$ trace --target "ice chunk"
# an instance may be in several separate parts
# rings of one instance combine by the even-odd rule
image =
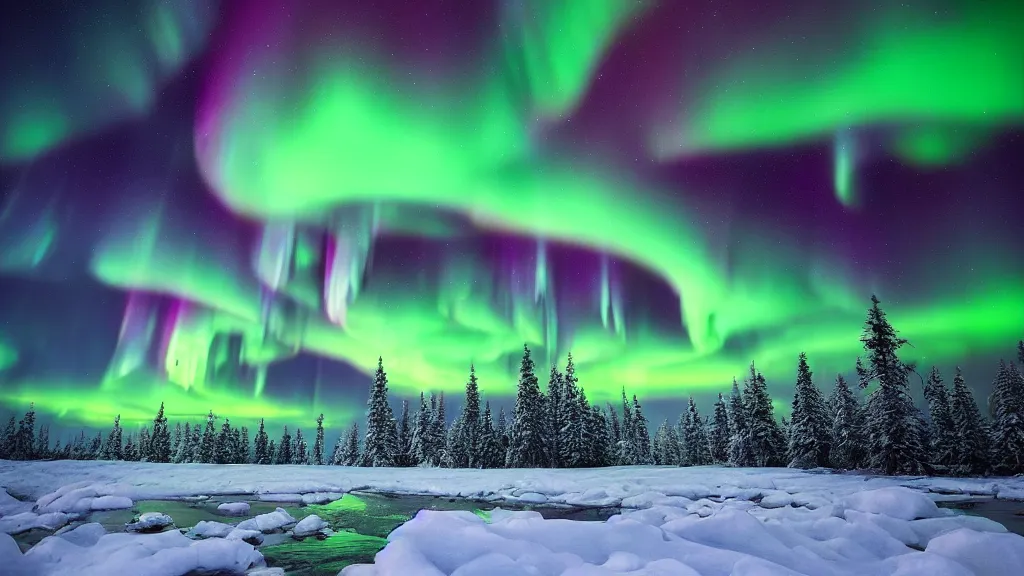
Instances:
[[[250,504],[246,502],[232,502],[230,503],[223,503],[218,506],[217,509],[222,514],[234,516],[243,516],[248,514],[250,510]]]
[[[864,512],[884,515],[905,520],[943,516],[942,512],[931,499],[921,492],[903,487],[887,487],[871,490],[856,492],[845,497],[842,503],[846,508]]]
[[[200,521],[185,534],[191,538],[222,538],[227,537],[236,528],[231,525],[219,522],[211,521]]]
[[[329,527],[328,524],[317,515],[313,514],[306,517],[297,523],[292,530],[293,535],[297,537],[304,537],[313,535]]]
[[[237,527],[244,530],[256,530],[264,533],[268,533],[296,523],[296,519],[289,514],[282,508],[278,508],[273,512],[263,514],[239,523]]]

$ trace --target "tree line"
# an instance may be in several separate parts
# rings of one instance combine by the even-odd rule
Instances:
[[[488,402],[482,402],[475,370],[471,365],[461,413],[448,425],[444,394],[421,394],[415,414],[406,400],[397,419],[390,404],[387,375],[380,357],[368,398],[363,438],[355,421],[339,437],[332,451],[326,452],[323,413],[317,419],[312,447],[297,427],[293,436],[286,426],[279,440],[270,439],[262,419],[252,442],[247,427],[234,427],[226,417],[220,425],[211,410],[204,424],[178,423],[171,432],[162,403],[151,426],[126,435],[117,416],[109,433],[87,438],[84,432],[66,444],[50,446],[48,427],[42,425],[36,434],[34,408],[16,423],[13,415],[0,436],[0,459],[92,459],[181,463],[330,465],[403,467],[420,466],[467,468],[591,467],[652,464],[687,466],[715,464],[748,467],[784,466],[807,468],[871,469],[888,474],[1014,474],[1024,472],[1024,376],[1014,363],[1000,362],[989,403],[991,418],[985,418],[958,368],[950,391],[936,367],[923,382],[924,408],[916,407],[911,394],[911,375],[917,375],[916,367],[899,359],[899,349],[906,344],[889,322],[874,296],[861,338],[865,353],[856,363],[857,382],[852,386],[839,374],[827,399],[815,384],[805,353],[798,356],[791,419],[777,420],[764,376],[752,363],[742,387],[735,378],[728,397],[720,393],[709,418],[701,415],[691,396],[677,423],[662,422],[651,439],[641,403],[623,389],[620,406],[589,403],[569,353],[564,371],[552,365],[545,392],[541,389],[529,347],[524,345],[514,407],[507,417],[503,407],[495,418]],[[1024,366],[1024,343],[1018,342],[1018,358]]]

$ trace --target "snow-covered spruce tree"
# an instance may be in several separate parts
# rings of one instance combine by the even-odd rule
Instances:
[[[608,434],[610,449],[610,465],[617,465],[620,463],[619,454],[619,447],[622,439],[620,422],[615,407],[608,401],[606,405],[608,412],[607,420],[608,426]]]
[[[139,437],[136,443],[136,449],[138,453],[138,460],[144,462],[149,462],[151,443],[151,435],[148,427],[143,427],[140,432]],[[90,448],[91,453],[95,451]]]
[[[193,461],[204,463],[214,463],[216,460],[217,439],[214,425],[215,417],[211,410],[208,414],[206,423],[199,446],[199,458]]]
[[[300,428],[297,427],[293,446],[291,464],[300,465],[307,465],[310,463],[309,456],[308,445],[303,436]]]
[[[170,432],[168,426],[168,421],[165,415],[164,403],[162,401],[160,407],[154,421],[153,428],[148,449],[148,461],[153,462],[166,463],[170,461],[171,452],[170,439]]]
[[[994,383],[993,397],[995,404],[994,440],[996,461],[994,465],[999,473],[1009,475],[1024,473],[1024,376],[1013,363],[1007,364],[1002,361]]]
[[[584,441],[584,415],[580,401],[580,393],[571,362],[562,381],[562,391],[561,400],[563,407],[561,414],[561,426],[558,432],[560,454],[557,460],[562,466],[571,468],[585,467],[587,458],[586,454],[587,450]]]
[[[667,432],[669,425],[667,418],[658,428],[652,441],[653,449],[653,454],[656,465],[665,465],[667,459],[664,454]]]
[[[461,440],[463,432],[463,424],[461,413],[453,422],[448,431],[444,447],[441,453],[441,466],[447,468],[466,468],[468,463],[468,455],[462,450],[463,446]]]
[[[458,467],[482,468],[478,461],[480,448],[480,397],[477,378],[475,374],[475,366],[471,364],[470,374],[466,384],[465,393],[465,402],[462,413],[459,419],[460,426],[456,436],[457,443],[456,449]]]
[[[909,392],[908,373],[910,369],[898,356],[898,351],[908,341],[900,337],[888,321],[877,297],[872,295],[872,306],[869,310],[861,340],[864,346],[866,363],[858,359],[857,369],[861,388],[866,387],[875,380],[879,386],[869,395],[867,411],[868,449],[868,465],[889,475],[900,474],[916,474],[922,470],[922,448],[918,437],[915,408]]]
[[[292,437],[288,431],[287,425],[283,429],[283,434],[277,446],[276,455],[274,462],[276,464],[290,464],[293,458],[292,449],[293,448]]]
[[[550,466],[556,468],[563,466],[560,446],[561,434],[561,429],[563,425],[563,414],[565,410],[563,395],[563,375],[558,370],[556,365],[552,364],[548,381],[545,423],[545,435],[548,441],[547,450],[551,458]],[[571,353],[569,357],[571,362]]]
[[[402,412],[398,427],[398,456],[396,464],[404,467],[415,466],[417,463],[413,453],[412,442],[413,431],[410,423],[409,406],[408,400],[403,400],[402,405]]]
[[[34,404],[30,404],[29,409],[19,423],[13,446],[12,455],[12,459],[17,460],[31,460],[33,456],[35,440],[35,415]]]
[[[138,454],[135,445],[134,433],[129,435],[126,441],[122,452],[123,460],[128,461],[139,461]],[[79,444],[76,451],[76,459],[84,459],[84,455],[82,453],[85,447]]]
[[[173,462],[179,448],[183,441],[183,429],[181,423],[177,422],[171,437],[169,462]]]
[[[509,468],[535,468],[547,466],[547,459],[543,435],[544,426],[543,417],[543,404],[537,378],[534,372],[534,364],[528,346],[524,345],[524,353],[521,363],[517,394],[509,437],[509,446],[506,457],[506,463]]]
[[[609,435],[609,428],[606,417],[600,407],[593,405],[589,407],[588,427],[592,430],[594,447],[593,462],[593,466],[608,466],[612,465],[614,461],[611,441]]]
[[[1024,368],[1024,340],[1018,341],[1018,360]]]
[[[744,412],[747,419],[747,433],[754,466],[762,467],[785,465],[785,441],[780,428],[774,417],[774,410],[764,377],[751,363],[749,378],[745,381],[744,398]]]
[[[924,388],[924,397],[928,406],[930,421],[930,431],[929,458],[931,463],[942,466],[947,467],[953,464],[956,457],[956,435],[947,391],[937,367],[933,367]]]
[[[268,445],[268,450],[267,452],[268,456],[269,464],[278,464],[278,453],[275,441],[271,439]]]
[[[634,424],[631,406],[623,386],[622,393],[622,413],[620,425],[620,439],[618,445],[618,460],[620,465],[633,465],[637,463],[636,458],[636,440],[634,432]]]
[[[578,385],[578,395],[577,397],[580,426],[581,442],[583,449],[583,455],[581,462],[581,467],[596,467],[598,450],[597,441],[597,435],[591,424],[590,418],[591,408],[583,387]]]
[[[477,460],[478,466],[482,468],[497,468],[502,466],[504,462],[504,455],[499,438],[495,429],[489,402],[485,402],[484,412],[481,418],[480,451]]]
[[[734,377],[729,407],[730,438],[728,463],[732,466],[741,467],[746,467],[754,465],[754,461],[750,443],[750,436],[747,423],[748,422],[745,405],[736,379]]]
[[[193,453],[194,449],[191,442],[192,434],[191,424],[186,422],[182,433],[182,437],[172,458],[172,463],[185,463],[191,461],[191,454]]]
[[[687,414],[684,419],[685,431],[684,442],[687,465],[694,466],[706,465],[711,463],[711,457],[705,421],[700,415],[692,396],[688,400]]]
[[[102,459],[103,451],[103,435],[101,431],[97,431],[96,435],[93,439],[90,445],[89,455],[88,458],[92,460],[97,460]]]
[[[789,467],[798,468],[828,467],[830,444],[830,423],[824,400],[819,390],[813,383],[811,371],[807,363],[806,354],[800,352],[789,433]]]
[[[228,464],[232,463],[233,449],[232,450],[233,438],[233,434],[229,419],[225,418],[219,434],[216,439],[215,458],[214,462],[218,464]]]
[[[431,425],[430,441],[429,446],[430,457],[429,466],[440,466],[448,435],[448,429],[446,415],[445,401],[443,392],[442,391],[436,399],[436,404],[433,394],[431,399],[433,418]]]
[[[108,435],[106,443],[104,447],[104,458],[107,460],[122,460],[122,430],[120,424],[120,414],[115,417],[113,426]]]
[[[249,428],[242,426],[242,446],[238,453],[238,464],[252,464],[252,459],[251,444],[249,444]]]
[[[11,415],[6,426],[0,434],[0,459],[11,459],[16,449],[17,436],[16,419],[14,415]]]
[[[713,418],[709,432],[709,439],[711,456],[714,463],[725,464],[728,460],[730,432],[728,418],[728,410],[723,395],[719,392],[718,399],[715,404]]]
[[[35,459],[47,459],[51,457],[49,442],[49,425],[40,425],[36,438],[35,446],[33,451]]]
[[[259,426],[254,443],[254,452],[253,459],[254,463],[264,465],[272,463],[269,447],[269,439],[265,427],[264,419],[260,418]]]
[[[312,464],[317,465],[324,465],[324,430],[323,425],[324,415],[321,413],[316,420],[317,424],[316,433],[313,451]]]
[[[951,411],[956,433],[957,460],[954,464],[961,474],[979,475],[987,472],[990,464],[990,440],[987,428],[973,395],[966,385],[961,372],[958,366],[954,375]]]
[[[367,428],[364,440],[364,451],[362,457],[362,466],[389,467],[395,465],[395,458],[398,451],[398,442],[394,416],[393,412],[388,402],[388,384],[386,374],[383,368],[382,358],[379,358],[377,367],[367,404]]]
[[[498,467],[503,467],[505,455],[507,454],[508,448],[508,428],[506,416],[504,411],[504,407],[500,408],[495,430],[497,437],[502,447],[502,463]]]
[[[412,436],[411,456],[412,460],[412,465],[417,466],[430,465],[429,443],[432,420],[432,416],[428,408],[424,393],[421,392],[419,409],[415,418]]]
[[[862,419],[863,411],[858,400],[842,375],[838,375],[835,386],[828,403],[833,416],[830,429],[830,435],[832,446],[830,453],[830,463],[832,467],[843,469],[854,469],[859,467],[864,463],[865,449],[864,427]]]
[[[345,448],[342,465],[351,466],[357,466],[361,457],[359,449],[359,437],[358,424],[354,421],[349,429],[346,439]]]
[[[651,445],[647,419],[643,414],[641,405],[634,393],[633,398],[632,415],[633,423],[631,427],[634,440],[636,459],[636,463],[640,465],[649,465],[653,464],[653,458],[651,452]]]

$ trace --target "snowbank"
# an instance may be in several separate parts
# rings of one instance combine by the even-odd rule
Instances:
[[[296,519],[282,508],[278,508],[273,512],[259,515],[253,518],[240,522],[237,526],[238,529],[245,530],[253,530],[265,533],[269,533],[283,528],[296,523]]]
[[[306,517],[295,525],[292,530],[292,534],[297,537],[305,537],[314,535],[328,528],[328,524],[317,515],[313,514]]]
[[[250,504],[246,502],[233,502],[231,503],[223,503],[218,506],[217,509],[222,514],[234,516],[243,516],[248,514],[250,510]]]

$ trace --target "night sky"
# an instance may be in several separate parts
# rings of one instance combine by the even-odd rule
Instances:
[[[86,2],[7,2],[0,20],[0,411],[35,407],[58,425],[105,427],[118,412],[129,422],[149,421],[162,400],[172,420],[197,420],[210,409],[234,421],[310,424],[321,410],[333,428],[363,414],[370,373],[382,355],[395,399],[445,391],[453,414],[473,362],[485,397],[509,408],[524,342],[532,348],[544,383],[550,363],[574,356],[581,385],[593,402],[615,401],[623,387],[641,398],[653,423],[676,416],[691,393],[704,409],[755,361],[786,414],[800,352],[807,352],[818,386],[830,390],[837,373],[850,373],[860,350],[859,335],[873,292],[911,345],[904,358],[949,372],[958,364],[983,403],[1000,358],[1012,359],[1024,327],[1024,6],[1019,1],[814,1],[457,0],[313,1],[93,0]]]

